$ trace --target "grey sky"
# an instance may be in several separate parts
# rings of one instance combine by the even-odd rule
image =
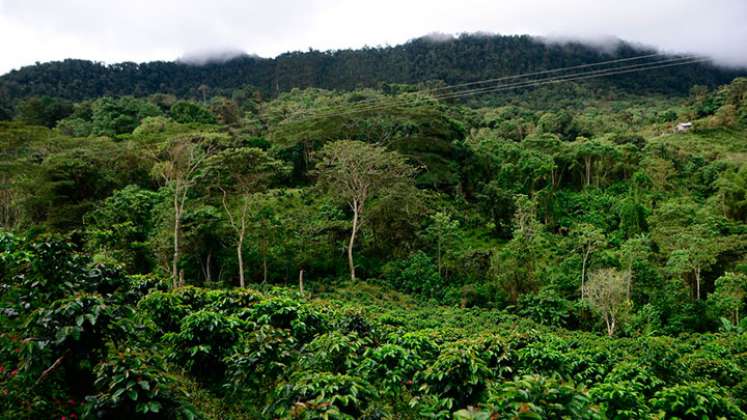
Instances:
[[[597,39],[612,36],[657,47],[666,51],[705,54],[723,64],[747,66],[747,0],[396,0],[262,0],[118,0],[0,0],[0,74],[27,64],[72,57],[106,62],[172,60],[192,51],[240,50],[268,57],[290,50],[355,48],[365,45],[393,45],[430,33],[485,32],[507,34],[527,34],[589,39]]]

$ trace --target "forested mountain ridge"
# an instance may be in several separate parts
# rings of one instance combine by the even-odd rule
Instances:
[[[8,108],[21,98],[37,95],[47,95],[73,100],[79,100],[108,95],[127,95],[144,96],[158,92],[196,98],[211,94],[223,94],[237,88],[250,85],[266,96],[296,88],[312,87],[348,90],[361,87],[376,87],[382,83],[413,83],[440,81],[451,84],[597,62],[618,58],[641,56],[656,51],[622,42],[611,48],[600,49],[579,42],[555,43],[529,36],[471,35],[465,34],[455,38],[434,40],[428,37],[417,38],[402,45],[326,51],[289,52],[270,59],[246,55],[226,61],[198,65],[181,62],[158,61],[141,64],[126,62],[108,65],[91,61],[71,59],[28,66],[0,76],[0,104]],[[638,92],[652,92],[684,95],[693,84],[714,85],[726,83],[745,71],[723,69],[709,64],[698,64],[659,70],[655,73],[646,72],[626,75],[600,82]]]

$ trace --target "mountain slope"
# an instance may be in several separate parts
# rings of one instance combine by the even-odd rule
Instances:
[[[245,55],[224,62],[196,65],[180,62],[121,63],[112,65],[71,59],[28,66],[0,77],[0,103],[13,104],[20,98],[37,95],[48,95],[77,100],[106,95],[146,95],[158,92],[197,97],[201,86],[206,86],[214,93],[228,93],[235,88],[251,85],[267,96],[294,88],[317,87],[332,89],[351,89],[363,86],[376,86],[381,83],[415,83],[437,80],[450,84],[493,78],[509,75],[650,54],[655,51],[621,42],[613,48],[602,50],[579,43],[550,43],[528,36],[505,36],[463,35],[457,38],[436,41],[426,37],[416,39],[402,45],[353,50],[293,52],[283,54],[271,60]],[[609,84],[628,90],[675,94],[685,94],[693,84],[715,85],[727,82],[744,71],[725,70],[708,64],[698,64],[619,76],[594,83]]]

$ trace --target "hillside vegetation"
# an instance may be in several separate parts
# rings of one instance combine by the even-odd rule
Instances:
[[[0,395],[0,418],[371,418],[747,418],[747,161],[747,79],[739,78],[717,87],[695,86],[683,97],[584,83],[569,83],[513,95],[482,96],[463,101],[445,99],[410,84],[388,84],[379,88],[295,89],[270,97],[242,88],[187,100],[169,88],[144,96],[102,96],[98,86],[70,102],[61,91],[18,98],[9,121],[0,122]],[[694,123],[688,132],[675,130],[682,121]]]
[[[38,63],[0,76],[0,108],[9,114],[18,100],[26,97],[46,95],[75,101],[107,95],[126,95],[145,96],[156,93],[166,93],[196,99],[218,95],[229,96],[236,89],[243,88],[252,94],[272,97],[295,88],[313,87],[326,89],[347,90],[368,87],[377,88],[384,84],[440,82],[451,84],[496,78],[520,74],[653,54],[654,50],[621,42],[601,49],[578,42],[559,42],[527,36],[512,36],[464,34],[455,38],[422,37],[397,46],[371,47],[355,50],[289,52],[272,59],[246,55],[214,61],[199,65],[183,62],[118,63],[108,65],[91,61],[70,59],[58,62]],[[649,92],[686,95],[691,86],[697,84],[712,86],[725,83],[740,75],[746,75],[744,70],[726,69],[702,63],[683,68],[677,67],[665,68],[655,73],[627,74],[593,83],[606,88],[613,87],[640,94]]]

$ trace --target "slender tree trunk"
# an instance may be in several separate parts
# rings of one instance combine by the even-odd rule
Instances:
[[[356,280],[354,260],[353,257],[353,249],[355,241],[358,228],[358,223],[359,217],[360,207],[358,202],[353,202],[353,213],[352,230],[348,246],[347,253],[350,272],[351,280],[355,281]]]
[[[615,325],[615,317],[609,314],[605,314],[605,320],[607,324],[608,336],[611,337],[614,335]]]
[[[212,250],[210,250],[206,258],[206,281],[211,283],[212,279],[211,267],[212,257]]]
[[[303,296],[304,292],[304,284],[303,275],[304,271],[302,268],[299,272],[299,290],[301,295]]]
[[[592,164],[591,157],[586,157],[584,158],[585,162],[585,167],[586,175],[585,173],[586,180],[585,185],[588,187],[590,185],[591,179],[591,168]]]
[[[439,240],[437,242],[437,263],[438,271],[439,275],[443,277],[442,268],[441,244],[441,239],[439,236]]]
[[[627,290],[626,292],[627,300],[631,300],[632,279],[633,275],[632,268],[632,262],[628,265],[627,276],[627,282],[626,286]]]
[[[585,297],[585,280],[586,266],[589,253],[585,251],[582,261],[581,285],[581,298],[584,299]]]
[[[238,242],[237,240],[237,245],[236,249],[239,272],[240,287],[245,288],[244,266],[243,265],[243,235],[240,235]]]
[[[699,300],[701,299],[700,286],[701,271],[700,267],[696,267],[695,270],[696,290],[696,299]]]
[[[267,257],[265,254],[263,257],[263,283],[266,283],[268,279],[268,270]]]
[[[177,287],[178,281],[178,264],[180,255],[179,250],[180,219],[181,213],[178,196],[178,189],[176,189],[174,195],[174,212],[175,216],[174,227],[173,249],[172,272],[172,276],[173,288]]]

